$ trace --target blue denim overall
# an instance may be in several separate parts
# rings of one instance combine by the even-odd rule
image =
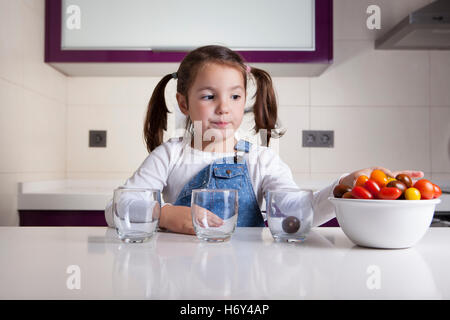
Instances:
[[[191,197],[193,189],[233,189],[238,190],[238,204],[239,202],[237,227],[265,227],[264,221],[252,186],[247,164],[243,154],[249,152],[251,143],[240,139],[234,148],[236,151],[235,156],[221,158],[204,168],[185,185],[178,196],[174,205],[187,206],[191,207]],[[210,211],[215,212],[213,203],[211,207],[205,208]]]

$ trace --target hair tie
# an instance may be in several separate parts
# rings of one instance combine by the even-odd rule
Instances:
[[[173,79],[177,79],[178,77],[177,72],[173,72],[175,73],[172,73],[172,77]]]
[[[246,65],[246,72],[249,73],[251,72],[251,67],[248,65]]]

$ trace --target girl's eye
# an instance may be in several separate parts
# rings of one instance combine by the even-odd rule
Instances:
[[[237,100],[238,99],[240,98],[240,95],[232,95],[233,99]]]
[[[207,100],[213,99],[215,97],[212,95],[205,95],[207,96],[203,96],[202,99]]]

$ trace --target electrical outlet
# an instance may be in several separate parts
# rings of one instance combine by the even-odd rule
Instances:
[[[334,146],[334,131],[326,130],[303,130],[302,133],[302,146],[305,147],[320,147],[333,148]]]
[[[91,130],[89,132],[89,147],[106,147],[106,143],[107,131]]]

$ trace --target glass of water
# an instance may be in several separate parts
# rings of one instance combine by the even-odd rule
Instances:
[[[313,191],[300,189],[288,189],[284,190],[269,191],[266,193],[267,217],[268,226],[273,237],[277,241],[300,242],[305,240],[307,234],[311,228],[313,220]]]
[[[222,242],[228,240],[235,230],[238,216],[238,191],[233,189],[196,189],[192,191],[191,206],[191,210],[194,229],[198,238],[202,240],[213,242]]]
[[[119,188],[114,190],[113,211],[114,221],[117,233],[120,239],[125,242],[138,243],[143,242],[151,237],[158,227],[161,209],[161,196],[159,190],[144,188]]]

